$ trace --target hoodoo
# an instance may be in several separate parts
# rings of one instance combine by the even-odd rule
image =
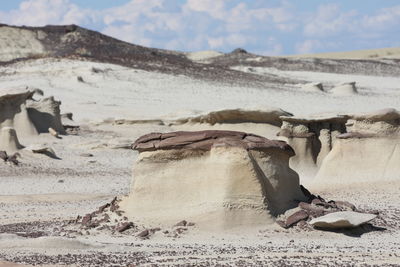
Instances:
[[[396,180],[400,179],[398,163],[400,162],[400,113],[394,109],[385,109],[376,112],[363,114],[352,115],[346,124],[347,132],[337,136],[336,142],[332,150],[326,157],[322,164],[314,182],[316,186],[330,186],[333,184],[344,186],[348,186],[351,184],[361,184],[368,185],[371,183],[378,183]]]
[[[263,137],[242,132],[228,131],[200,131],[190,132],[152,133],[141,137],[131,146],[140,153],[133,169],[133,177],[130,194],[121,203],[121,207],[130,218],[150,224],[157,225],[169,224],[184,219],[194,221],[202,227],[209,228],[226,229],[237,226],[263,226],[273,223],[276,216],[293,207],[305,197],[300,188],[298,175],[288,165],[290,157],[294,155],[293,149],[284,142],[270,140]]]

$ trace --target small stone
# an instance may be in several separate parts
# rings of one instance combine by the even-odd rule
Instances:
[[[91,220],[92,219],[92,215],[90,214],[86,214],[82,219],[82,225],[88,225],[88,224]]]
[[[148,237],[150,233],[148,229],[147,229],[145,230],[144,230],[138,234],[137,233],[137,237],[144,238]]]
[[[287,227],[290,227],[296,224],[300,221],[302,220],[306,220],[308,217],[309,216],[307,212],[303,210],[301,210],[296,212],[287,218],[285,223]]]
[[[131,222],[125,222],[123,223],[115,229],[117,230],[117,231],[121,233],[133,227],[135,225]]]
[[[175,226],[186,226],[187,225],[187,221],[185,220],[183,220],[174,225]]]
[[[83,157],[93,157],[93,154],[89,153],[81,153],[80,156]]]

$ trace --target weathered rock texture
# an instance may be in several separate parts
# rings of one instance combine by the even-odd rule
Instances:
[[[346,186],[350,184],[359,183],[381,182],[400,179],[400,116],[399,112],[393,109],[386,109],[371,113],[351,115],[346,123],[347,133],[341,134],[336,137],[336,141],[331,151],[325,158],[315,179],[314,184],[327,186],[334,184]]]
[[[331,93],[338,96],[350,96],[358,93],[356,86],[356,82],[350,82],[348,83],[344,83],[340,85],[336,86],[332,88]]]
[[[33,135],[38,133],[33,122],[29,118],[28,111],[26,105],[26,101],[32,97],[35,92],[32,90],[27,90],[24,88],[13,88],[9,89],[4,89],[0,90],[0,128],[5,127],[13,127],[19,136],[26,136]]]
[[[283,124],[278,135],[290,145],[295,151],[297,155],[290,159],[290,164],[300,175],[302,179],[307,180],[315,176],[316,173],[323,160],[331,150],[335,143],[338,135],[346,132],[345,124],[348,118],[346,115],[337,115],[329,116],[320,115],[318,116],[305,118],[293,117],[281,117]]]
[[[269,138],[274,138],[279,130],[282,123],[280,116],[292,116],[292,114],[283,110],[276,108],[265,108],[263,109],[229,109],[214,111],[204,114],[190,116],[176,119],[168,122],[168,124],[175,130],[191,131],[212,130],[246,131]]]
[[[0,151],[5,151],[9,154],[19,150],[20,149],[24,147],[19,143],[19,142],[15,129],[14,129],[10,127],[2,127],[0,130]]]
[[[199,132],[175,132],[163,134],[157,133],[146,135],[140,138],[133,144],[133,148],[140,152],[139,157],[133,168],[133,178],[131,192],[121,203],[121,209],[125,211],[130,218],[154,224],[172,223],[183,219],[189,219],[202,227],[215,228],[228,228],[236,226],[266,225],[273,222],[276,216],[297,205],[298,201],[304,200],[305,196],[300,189],[298,175],[288,165],[289,158],[294,155],[293,151],[290,146],[281,141],[274,141],[258,136],[241,132],[225,131],[203,131]]]
[[[282,121],[279,116],[292,116],[292,114],[281,109],[256,110],[236,109],[226,109],[224,110],[214,111],[206,114],[195,116],[178,119],[170,123],[173,125],[175,124],[194,123],[207,123],[213,125],[220,123],[244,123],[248,122],[257,123],[263,123],[270,124],[276,126],[282,126]]]
[[[9,136],[13,136],[11,140],[17,140],[22,137],[22,138],[32,136],[41,133],[48,132],[48,128],[51,127],[64,134],[64,130],[61,124],[59,107],[60,102],[55,101],[52,97],[43,99],[40,101],[36,101],[32,100],[33,95],[38,91],[37,89],[21,88],[12,88],[10,89],[0,89],[0,129],[5,127],[7,129],[11,128],[13,130],[1,131],[0,138],[4,141],[9,139]],[[10,149],[16,146],[9,143]],[[6,147],[6,144],[2,143],[2,146]],[[3,134],[7,134],[7,136],[2,136]]]
[[[303,84],[301,87],[303,91],[308,92],[315,92],[319,93],[324,92],[323,84],[321,83],[306,83],[308,84]]]
[[[39,133],[47,133],[49,128],[52,128],[59,133],[64,134],[65,132],[64,128],[61,121],[60,108],[61,102],[54,99],[54,97],[47,97],[49,98],[44,98],[38,101],[34,101],[30,100],[27,101],[27,105],[29,116],[31,120],[34,124],[36,128]]]

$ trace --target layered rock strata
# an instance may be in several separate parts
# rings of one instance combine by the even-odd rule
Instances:
[[[141,137],[133,144],[132,148],[139,151],[139,157],[133,168],[133,177],[130,194],[121,203],[121,209],[125,211],[128,217],[136,220],[140,220],[147,224],[168,224],[183,218],[194,221],[203,227],[224,229],[239,226],[267,225],[274,222],[276,216],[297,205],[298,201],[304,201],[305,197],[300,188],[298,175],[288,166],[289,158],[295,154],[291,147],[282,141],[273,141],[260,136],[232,131],[201,131],[195,132],[152,133]]]

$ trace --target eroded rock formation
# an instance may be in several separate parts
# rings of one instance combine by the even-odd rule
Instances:
[[[347,133],[343,134],[337,136],[336,143],[332,150],[325,159],[315,179],[315,184],[329,186],[333,184],[342,185],[357,184],[369,184],[372,182],[384,182],[400,179],[400,113],[393,109],[387,109],[376,112],[363,114],[352,115],[347,124]]]
[[[228,228],[241,225],[246,226],[265,225],[273,222],[276,216],[297,205],[298,201],[304,201],[306,198],[300,188],[298,175],[288,166],[289,158],[295,154],[291,147],[282,141],[273,141],[260,136],[232,131],[202,131],[194,132],[153,133],[141,137],[133,144],[133,148],[139,151],[139,157],[133,168],[133,177],[131,191],[128,197],[122,200],[120,206],[126,213],[128,217],[143,221],[147,224],[168,224],[183,218],[195,221],[203,227],[216,228]]]
[[[32,100],[33,95],[38,92],[41,93],[41,91],[37,89],[18,87],[20,88],[0,89],[0,139],[3,141],[1,145],[5,151],[10,153],[22,147],[19,143],[18,138],[22,139],[44,133],[48,132],[49,127],[55,129],[60,133],[65,133],[61,123],[59,106],[61,102],[55,101],[53,97],[43,99],[39,101]],[[7,145],[5,140],[9,140]]]
[[[345,126],[348,116],[344,115],[319,115],[305,118],[297,117],[282,117],[283,122],[281,130],[277,135],[295,149],[296,155],[290,159],[291,167],[297,171],[304,180],[308,180],[314,177],[323,160],[331,150],[335,143],[338,135],[346,132],[346,126]]]
[[[274,138],[279,130],[282,124],[281,116],[292,116],[292,114],[281,109],[275,108],[266,108],[262,109],[227,109],[214,111],[207,113],[198,115],[188,116],[165,122],[175,130],[193,131],[206,130],[219,130],[242,131],[247,131],[269,138]]]

